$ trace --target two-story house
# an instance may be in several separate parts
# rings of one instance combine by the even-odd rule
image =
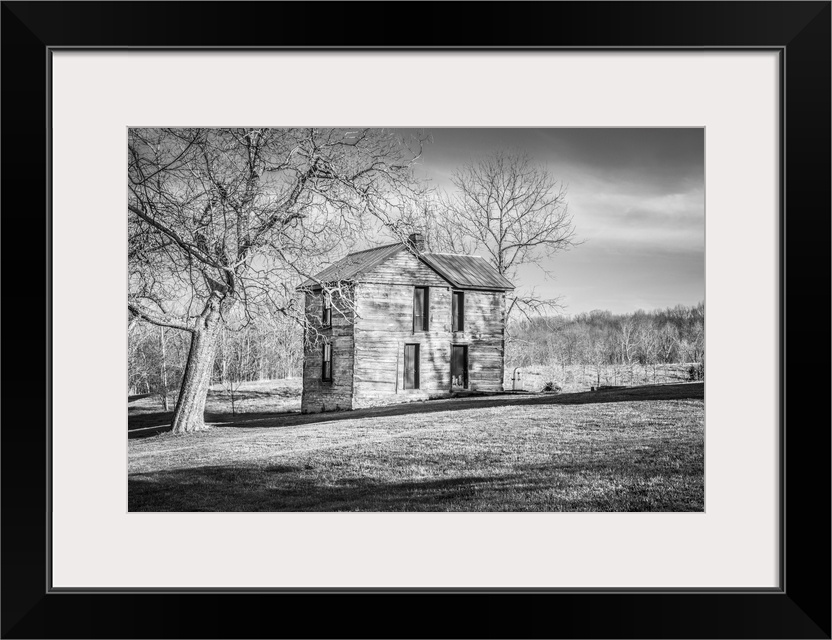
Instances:
[[[325,269],[299,287],[304,291],[308,331],[304,357],[302,408],[303,413],[367,407],[449,395],[459,391],[503,391],[506,293],[515,287],[483,258],[476,256],[423,252],[422,236],[413,233],[407,244],[397,243],[353,253]]]

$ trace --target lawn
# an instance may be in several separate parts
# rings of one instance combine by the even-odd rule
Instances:
[[[299,377],[280,380],[269,380],[243,383],[235,391],[235,401],[232,406],[229,390],[220,384],[214,384],[209,389],[206,404],[206,421],[223,421],[234,412],[242,415],[259,414],[268,415],[300,410],[302,386],[302,381]],[[170,412],[164,412],[162,398],[157,395],[144,395],[128,396],[128,410],[129,426],[130,430],[147,428],[170,423],[176,399],[175,394],[171,394],[169,400]]]
[[[222,415],[208,430],[185,436],[166,434],[129,441],[129,511],[701,511],[704,507],[704,390],[702,382],[556,395],[540,394],[442,400],[349,412],[305,415],[252,413],[235,416]]]

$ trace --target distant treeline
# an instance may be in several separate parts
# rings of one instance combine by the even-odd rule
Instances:
[[[595,373],[600,382],[610,366],[627,369],[638,365],[649,368],[671,363],[688,363],[696,365],[691,376],[701,380],[704,358],[704,302],[691,307],[681,306],[655,311],[618,315],[605,311],[594,311],[573,316],[542,317],[511,322],[506,348],[506,369],[510,371],[517,367],[569,367],[577,365]],[[302,374],[303,354],[300,328],[290,319],[277,319],[270,322],[260,322],[239,330],[225,329],[214,362],[213,383],[223,383],[232,391],[240,382],[297,377]],[[168,395],[178,392],[188,354],[190,334],[173,329],[166,329],[135,319],[128,326],[128,393]]]
[[[301,333],[297,323],[289,319],[280,319],[270,322],[261,321],[238,330],[224,329],[214,363],[212,382],[232,387],[241,382],[296,377],[301,376],[303,355]],[[190,344],[190,333],[173,329],[166,329],[135,319],[128,329],[128,394],[163,394],[177,392],[181,383]]]
[[[617,315],[607,311],[593,311],[572,316],[540,317],[512,322],[509,327],[506,363],[508,369],[541,365],[566,367],[574,365],[596,368],[600,371],[611,365],[648,367],[674,363],[690,363],[696,365],[693,376],[698,380],[702,377],[704,358],[704,302],[690,307],[681,305],[661,310]]]

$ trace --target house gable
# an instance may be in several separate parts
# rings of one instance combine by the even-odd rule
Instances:
[[[321,288],[321,283],[331,283],[352,281],[393,255],[404,249],[402,244],[391,244],[349,254],[326,268],[300,285],[297,289],[316,290]]]
[[[401,250],[387,257],[382,261],[367,270],[357,278],[358,282],[380,284],[396,284],[416,286],[441,287],[449,287],[453,285],[424,261],[402,247]]]

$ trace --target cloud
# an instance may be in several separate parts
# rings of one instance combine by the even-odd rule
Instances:
[[[530,266],[518,273],[518,285],[527,288],[537,286],[542,296],[563,296],[570,313],[597,308],[621,311],[696,303],[704,298],[705,221],[704,130],[700,128],[547,128],[479,129],[433,129],[434,143],[426,147],[422,170],[438,186],[450,188],[449,177],[457,167],[496,149],[521,149],[548,168],[555,178],[566,185],[566,196],[578,236],[585,243],[545,261],[544,268],[556,277],[546,280],[541,270]]]
[[[582,186],[569,191],[569,204],[580,237],[589,242],[600,242],[607,246],[626,245],[643,248],[652,246],[658,249],[681,248],[700,249],[704,248],[704,189],[696,188],[684,192],[662,193],[641,192],[631,188],[624,192],[611,185],[595,182],[588,189]]]
[[[538,135],[553,149],[546,157],[560,173],[590,176],[602,182],[633,186],[642,191],[682,191],[704,184],[704,130],[700,128],[597,128],[593,129],[540,129]]]

